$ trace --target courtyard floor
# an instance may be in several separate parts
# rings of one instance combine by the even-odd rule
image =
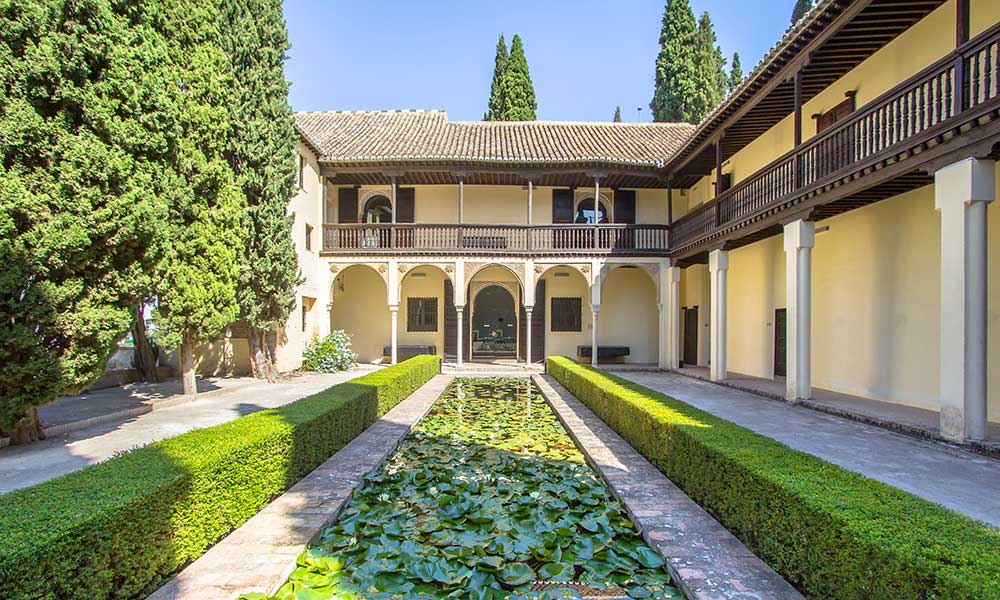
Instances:
[[[25,445],[0,448],[0,494],[30,486],[102,461],[116,454],[194,429],[211,426],[262,410],[277,407],[379,368],[371,365],[359,365],[354,371],[334,374],[297,374],[275,384],[244,378],[199,380],[199,391],[206,392],[193,399],[182,395],[177,381],[109,389],[82,396],[63,398],[39,412],[45,426],[78,422],[82,419],[100,419],[103,415],[120,414],[119,418],[63,433],[51,433],[46,440]]]
[[[658,372],[619,372],[617,375],[658,391],[804,452],[809,453],[847,469],[889,484],[995,526],[1000,525],[1000,460],[934,441],[915,438],[878,427],[802,407],[766,399],[753,394],[678,374]]]

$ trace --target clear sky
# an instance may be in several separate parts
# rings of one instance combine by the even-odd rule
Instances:
[[[504,33],[508,44],[515,33],[522,35],[537,99],[539,120],[611,120],[615,106],[621,104],[624,121],[651,120],[648,106],[652,91],[663,0],[503,0],[284,0],[291,45],[286,73],[291,83],[291,103],[294,110],[444,109],[452,120],[479,120],[486,109],[498,34]],[[738,50],[745,73],[749,72],[788,27],[794,0],[690,0],[696,16],[707,10],[711,16],[725,57]]]

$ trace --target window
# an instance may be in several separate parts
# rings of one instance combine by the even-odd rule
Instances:
[[[305,157],[299,153],[298,158],[298,167],[297,184],[300,189],[304,187]]]
[[[312,244],[311,240],[313,233],[313,228],[310,224],[305,224],[305,248],[308,252],[312,250]]]
[[[426,298],[418,298],[412,297],[407,299],[407,331],[412,332],[436,332],[438,328],[437,324],[438,316],[438,298],[434,297]]]
[[[575,219],[575,224],[594,224],[594,200],[592,196],[578,203]],[[598,207],[599,213],[599,223],[609,223],[608,212],[605,206],[604,202],[600,202]]]
[[[816,133],[818,134],[831,127],[838,122],[847,117],[855,110],[855,95],[853,91],[847,94],[847,97],[844,101],[827,111],[822,113],[814,114],[813,117],[816,121]]]
[[[581,332],[582,308],[581,298],[577,297],[553,297],[551,300],[551,331],[555,332],[559,331],[566,332]]]

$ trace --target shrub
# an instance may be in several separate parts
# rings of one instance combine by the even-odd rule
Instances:
[[[303,352],[303,370],[324,373],[332,373],[347,370],[357,362],[357,355],[352,351],[350,337],[342,330],[334,330],[322,340],[314,338]]]
[[[560,357],[547,359],[548,372],[778,572],[812,597],[842,599],[969,599],[1000,598],[1000,531],[886,484],[858,475],[811,455],[796,450],[648,388]]]
[[[0,496],[0,596],[6,600],[45,598],[72,599],[139,598],[156,588],[168,576],[206,551],[212,544],[250,518],[267,503],[328,458],[439,371],[439,357],[421,356],[333,387],[280,408],[262,411],[227,423],[170,438],[33,487]]]

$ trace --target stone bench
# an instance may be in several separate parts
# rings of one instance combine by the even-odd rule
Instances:
[[[608,346],[598,345],[598,361],[605,360],[620,360],[630,355],[630,346]],[[592,358],[592,345],[578,345],[577,350],[578,358]]]
[[[397,345],[397,359],[399,362],[419,355],[436,355],[436,345],[415,345]],[[391,357],[391,345],[383,346],[383,355],[386,357]]]

